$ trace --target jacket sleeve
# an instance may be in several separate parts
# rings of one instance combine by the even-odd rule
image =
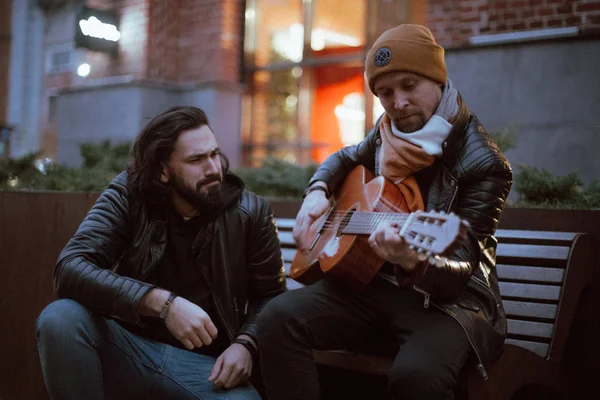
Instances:
[[[371,170],[375,169],[376,142],[378,134],[378,129],[373,129],[366,137],[366,138],[357,145],[344,147],[337,152],[330,155],[321,165],[317,170],[311,179],[308,186],[312,185],[315,181],[321,181],[326,182],[331,193],[335,193],[341,186],[347,174],[351,172],[357,165],[362,165]]]
[[[494,159],[489,159],[480,164],[488,164],[488,168],[471,171],[462,178],[458,183],[457,199],[453,211],[459,217],[469,223],[466,240],[462,241],[442,267],[426,265],[422,276],[415,284],[416,289],[427,293],[436,298],[447,301],[457,299],[468,283],[474,268],[482,259],[488,238],[494,234],[505,206],[505,202],[512,185],[512,172],[508,163],[501,155],[496,154]]]
[[[130,240],[130,230],[128,226],[129,202],[125,186],[126,174],[122,173],[112,181],[93,206],[74,235],[65,246],[60,255],[55,268],[53,277],[55,290],[59,298],[68,298],[78,301],[92,311],[134,323],[139,323],[138,309],[142,296],[154,286],[113,273],[111,269],[117,264]]]
[[[279,240],[272,210],[270,204],[259,197],[258,211],[255,215],[254,224],[247,247],[249,252],[247,269],[249,294],[248,317],[238,334],[246,334],[256,338],[256,322],[258,315],[263,307],[269,300],[286,291],[286,280]]]

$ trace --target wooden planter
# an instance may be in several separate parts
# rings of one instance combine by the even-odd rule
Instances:
[[[34,192],[0,191],[0,270],[2,274],[0,281],[0,291],[3,299],[0,303],[0,319],[4,321],[3,352],[0,358],[0,399],[47,399],[42,379],[34,332],[36,319],[44,307],[55,299],[52,283],[52,271],[58,255],[97,198],[98,193]],[[600,211],[515,209],[507,209],[500,223],[500,228],[586,232],[594,234],[600,251]],[[295,217],[300,207],[300,202],[269,199],[276,217]],[[597,260],[595,266],[596,282],[600,276]]]

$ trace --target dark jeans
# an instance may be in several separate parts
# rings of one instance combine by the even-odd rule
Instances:
[[[52,399],[84,399],[88,400],[117,399],[261,399],[254,388],[248,384],[229,390],[215,389],[207,379],[216,359],[134,335],[115,321],[95,315],[79,303],[72,300],[58,300],[45,308],[38,319],[36,332],[41,363],[46,387]]]
[[[320,395],[317,371],[310,349],[370,348],[376,343],[367,340],[387,334],[395,336],[400,346],[393,364],[388,389],[391,396],[398,399],[452,399],[459,374],[470,353],[469,342],[459,323],[451,317],[434,307],[424,308],[423,295],[411,289],[401,289],[378,277],[361,294],[354,293],[334,282],[322,281],[314,285],[287,292],[271,300],[260,314],[258,339],[261,357],[261,368],[268,400],[318,399]]]

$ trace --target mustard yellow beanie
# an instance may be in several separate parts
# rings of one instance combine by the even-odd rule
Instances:
[[[374,85],[375,79],[382,74],[394,71],[400,71],[416,73],[443,85],[447,80],[447,72],[444,57],[444,49],[436,43],[431,31],[425,26],[410,24],[403,24],[386,31],[378,38],[367,54],[365,65],[365,74],[371,91],[375,94]]]

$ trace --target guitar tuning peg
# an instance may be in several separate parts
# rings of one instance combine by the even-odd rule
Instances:
[[[420,262],[422,262],[428,259],[428,258],[424,253],[420,252],[419,254],[418,252],[418,258]]]

